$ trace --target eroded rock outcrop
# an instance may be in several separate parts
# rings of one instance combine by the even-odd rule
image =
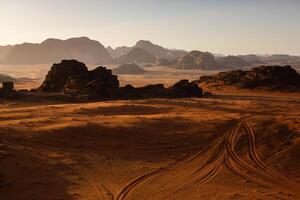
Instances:
[[[241,68],[248,66],[250,66],[252,65],[241,58],[237,56],[225,56],[227,57],[222,57],[218,59],[217,60],[218,63],[220,67],[225,68],[230,68],[234,69]]]
[[[197,84],[193,82],[189,82],[189,80],[183,79],[176,83],[171,87],[170,88],[171,91],[182,97],[201,97],[203,93],[203,91]]]
[[[128,75],[133,74],[131,75],[138,74],[142,74],[147,72],[142,68],[136,64],[134,63],[129,63],[127,64],[123,64],[118,67],[114,69],[113,68],[113,73],[116,74],[130,74]]]
[[[156,57],[152,54],[140,48],[136,47],[129,51],[126,55],[120,56],[120,57],[116,59],[116,62],[121,64],[128,63],[133,63],[131,62],[140,63],[155,63],[156,61]]]
[[[84,63],[79,62],[75,60],[64,60],[60,63],[56,64],[52,66],[39,90],[43,92],[62,92],[80,99],[97,99],[101,98],[110,99],[124,99],[147,98],[165,98],[196,97],[200,97],[202,94],[202,89],[196,84],[192,83],[187,80],[182,80],[176,83],[171,88],[165,88],[163,84],[154,84],[136,88],[130,85],[123,87],[119,87],[119,82],[117,76],[112,74],[112,71],[107,69],[104,67],[97,67],[96,69],[89,71]]]
[[[249,71],[236,70],[227,72],[222,72],[216,75],[208,76],[203,76],[199,79],[198,83],[211,83],[221,85],[231,85],[240,88],[254,89],[257,88],[264,88],[274,90],[300,90],[300,75],[290,66],[259,66],[261,67],[256,67]]]
[[[71,94],[91,93],[95,93],[102,94],[107,93],[111,89],[118,88],[119,82],[116,75],[112,75],[111,69],[110,71],[104,67],[98,67],[92,71],[88,71],[88,69],[84,63],[79,62],[75,60],[63,60],[61,63],[55,64],[51,67],[51,69],[46,76],[45,80],[41,86],[40,86],[39,90],[45,92],[63,92]]]
[[[217,63],[213,54],[206,52],[195,51],[191,51],[191,52],[185,55],[181,56],[177,58],[175,64],[176,62],[175,67],[179,69],[195,69],[210,70],[217,69],[218,67],[218,63]]]

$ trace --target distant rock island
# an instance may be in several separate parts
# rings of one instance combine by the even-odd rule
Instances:
[[[178,69],[197,69],[210,70],[217,69],[218,67],[218,63],[217,63],[213,54],[206,52],[195,51],[191,51],[191,52],[185,55],[178,57],[175,62],[175,67]]]
[[[128,53],[124,55],[119,57],[120,58],[115,59],[115,62],[118,63],[123,64],[135,62],[138,63],[155,63],[156,61],[156,57],[152,54],[148,52],[143,49],[137,47],[132,49],[128,52]]]
[[[217,75],[206,76],[202,76],[197,82],[201,84],[202,83],[211,84],[215,86],[234,86],[238,88],[247,89],[258,89],[260,88],[272,90],[289,91],[300,91],[300,77],[299,73],[290,66],[262,66],[258,67],[254,67],[249,71],[238,70],[218,73]]]
[[[130,63],[126,64],[123,64],[116,68],[111,71],[115,74],[126,74],[131,75],[138,74],[142,74],[146,73],[146,71],[135,63]]]

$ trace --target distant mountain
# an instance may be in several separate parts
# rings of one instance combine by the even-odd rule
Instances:
[[[99,64],[110,63],[112,59],[110,55],[102,44],[97,41],[88,39],[87,37],[82,37],[80,38],[73,38],[65,40],[53,39],[48,39],[41,43],[40,44],[26,43],[21,44],[12,46],[8,53],[0,60],[0,63],[5,64],[41,64],[52,63],[60,61],[64,59],[77,59],[84,62],[92,64]]]
[[[115,59],[115,62],[118,63],[124,64],[127,63],[134,63],[132,62],[139,63],[155,63],[156,61],[156,57],[150,53],[140,48],[134,48],[125,55],[118,57],[120,58]]]
[[[109,52],[112,57],[113,58],[117,58],[126,54],[130,52],[133,48],[134,47],[128,47],[124,46],[118,47],[115,49],[114,49],[110,46],[109,46],[106,48],[108,52]]]
[[[187,52],[183,50],[169,49],[163,47],[152,43],[152,42],[144,40],[140,40],[132,47],[125,47],[127,46],[118,47],[115,49],[114,49],[109,46],[106,48],[107,50],[113,58],[116,58],[124,55],[128,53],[133,49],[135,48],[139,48],[144,50],[150,53],[156,57],[157,58],[162,58],[170,60],[174,59],[187,53]]]
[[[263,64],[264,64],[263,59],[265,59],[257,55],[251,54],[247,54],[249,55],[240,55],[236,56],[242,59],[248,63],[252,65]]]
[[[238,68],[236,69],[242,68],[247,66],[251,66],[251,64],[247,62],[243,59],[237,56],[227,56],[225,57],[221,57],[217,59],[218,64],[220,67],[227,68],[233,68],[231,69]]]
[[[300,64],[300,56],[295,56],[284,54],[275,54],[270,56],[269,56],[266,58],[265,58],[267,62],[272,62],[284,64]]]
[[[194,51],[192,51],[186,55],[181,56],[176,59],[175,62],[173,61],[174,64],[175,63],[174,67],[178,69],[193,69],[212,70],[217,69],[219,68],[218,64],[215,59],[214,55],[208,52]]]
[[[143,40],[141,40],[137,42],[135,46],[136,47],[143,49],[146,51],[147,51],[152,54],[158,58],[163,58],[170,59],[168,60],[174,59],[178,57],[187,53],[188,52],[186,52],[182,50],[173,50],[167,49],[161,46],[154,44],[149,41]]]
[[[138,74],[142,74],[146,72],[145,70],[136,64],[135,63],[131,63],[129,64],[123,64],[116,68],[112,70],[113,74],[133,74],[131,75]]]
[[[9,52],[12,48],[12,46],[10,45],[6,46],[0,46],[0,60],[4,58]]]

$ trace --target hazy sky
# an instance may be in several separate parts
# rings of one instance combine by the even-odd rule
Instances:
[[[25,42],[40,42],[49,37],[65,39],[71,37],[86,36],[99,41],[105,46],[110,45],[114,47],[124,45],[133,45],[137,40],[145,39],[170,48],[180,48],[188,50],[196,49],[218,53],[230,54],[251,53],[286,53],[300,55],[300,0],[0,0],[0,45],[13,44]]]

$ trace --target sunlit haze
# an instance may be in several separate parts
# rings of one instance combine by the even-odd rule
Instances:
[[[14,44],[26,42],[40,43],[47,38],[55,38],[66,39],[71,37],[86,36],[92,39],[100,41],[103,45],[115,47],[124,45],[131,46],[138,40],[145,39],[166,47],[190,50],[195,49],[225,54],[266,53],[283,53],[300,55],[300,28],[299,24],[300,14],[300,1],[296,0],[218,0],[174,0],[170,1],[152,0],[147,1],[135,0],[84,0],[0,0],[0,16],[1,36],[0,45]]]

